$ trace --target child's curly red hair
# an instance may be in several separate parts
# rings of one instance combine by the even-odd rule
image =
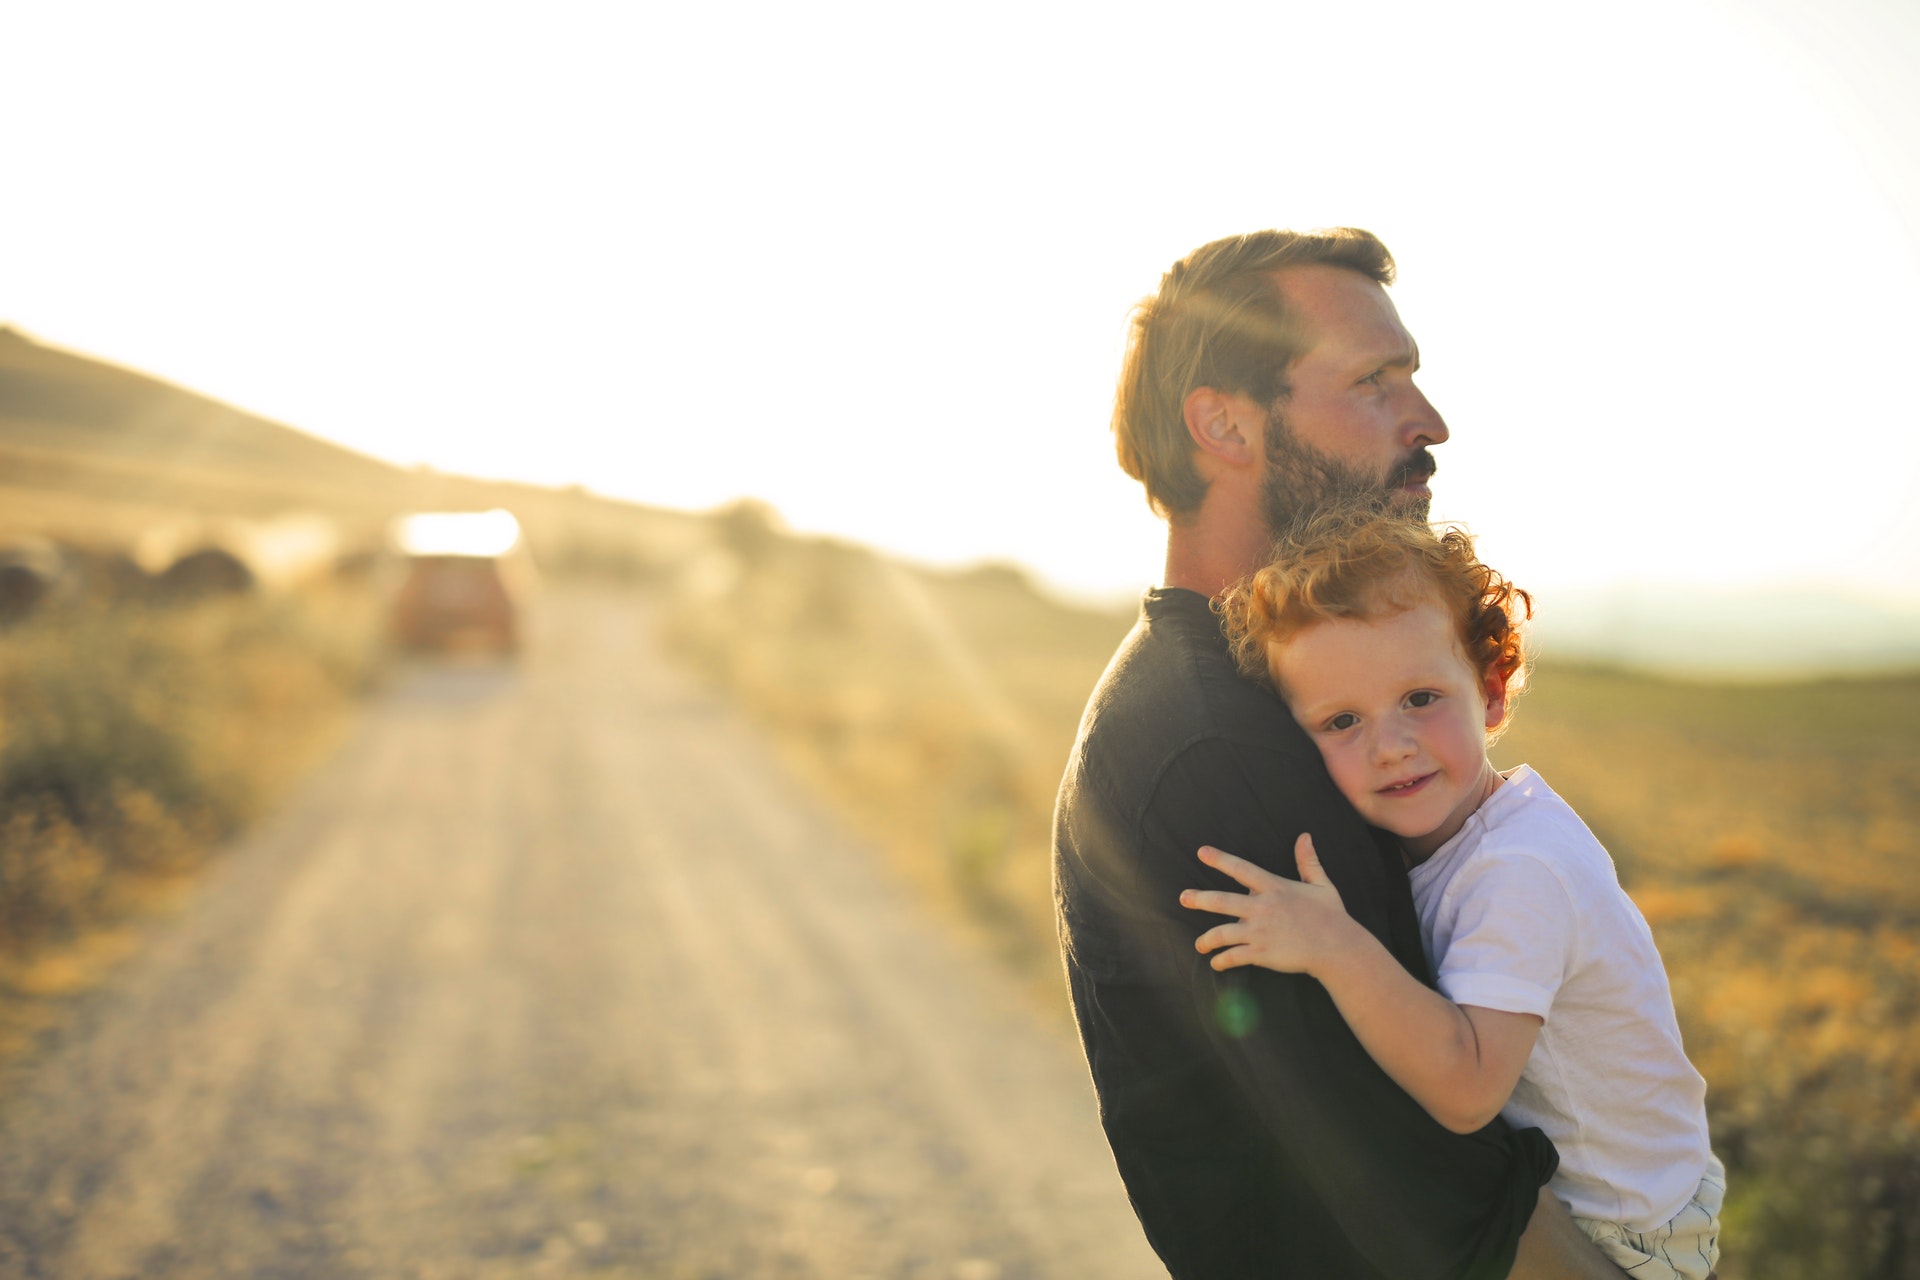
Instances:
[[[1532,597],[1476,558],[1471,537],[1460,527],[1436,528],[1372,505],[1337,505],[1303,519],[1276,541],[1269,564],[1235,585],[1217,602],[1238,666],[1247,676],[1272,684],[1270,649],[1317,622],[1343,618],[1365,620],[1394,614],[1431,600],[1441,603],[1454,618],[1462,653],[1484,679],[1494,678],[1506,688],[1508,710],[1525,685],[1528,663],[1522,624],[1532,616]]]

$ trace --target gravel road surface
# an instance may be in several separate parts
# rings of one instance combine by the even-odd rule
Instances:
[[[110,987],[93,993],[0,1097],[0,1276],[158,1280],[162,1277],[923,1277],[944,1280],[1163,1276],[1132,1218],[1100,1134],[1078,1050],[1067,1031],[1042,1019],[987,959],[955,946],[782,771],[737,715],[677,674],[654,653],[640,602],[584,593],[543,601],[526,658],[514,669],[450,666],[412,671],[373,708],[350,745],[287,809],[231,851]]]

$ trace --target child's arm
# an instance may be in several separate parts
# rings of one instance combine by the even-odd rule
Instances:
[[[1302,881],[1296,884],[1222,851],[1203,847],[1200,859],[1247,887],[1249,893],[1186,890],[1179,901],[1190,908],[1239,918],[1201,934],[1195,945],[1219,971],[1248,964],[1313,976],[1325,986],[1350,1028],[1379,1066],[1442,1125],[1457,1133],[1472,1133],[1491,1121],[1507,1101],[1527,1061],[1542,1021],[1538,1016],[1454,1004],[1407,973],[1373,935],[1347,915],[1338,892],[1318,862],[1309,835],[1301,835],[1295,850]]]

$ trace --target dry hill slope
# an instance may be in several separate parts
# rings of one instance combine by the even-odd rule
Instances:
[[[129,547],[154,528],[186,521],[265,520],[295,511],[323,515],[340,525],[343,545],[372,545],[394,514],[411,509],[508,507],[518,514],[542,560],[642,569],[676,557],[703,539],[704,519],[607,499],[576,490],[560,491],[398,468],[144,374],[40,344],[13,329],[0,328],[0,537],[40,536],[92,546]]]

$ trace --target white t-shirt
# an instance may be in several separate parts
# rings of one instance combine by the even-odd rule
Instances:
[[[1545,1021],[1520,1080],[1502,1114],[1516,1126],[1538,1126],[1553,1140],[1562,1160],[1551,1186],[1573,1213],[1647,1232],[1668,1222],[1691,1198],[1711,1156],[1704,1106],[1705,1082],[1685,1056],[1661,959],[1645,920],[1620,887],[1611,858],[1574,812],[1526,765],[1512,771],[1456,836],[1410,873],[1424,940],[1440,989],[1453,1003],[1541,1016]]]

